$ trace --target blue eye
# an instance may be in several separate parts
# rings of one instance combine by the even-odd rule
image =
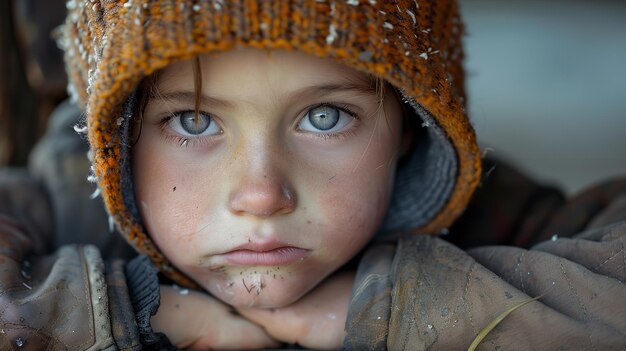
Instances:
[[[184,111],[175,113],[168,123],[171,128],[180,135],[188,137],[194,137],[221,134],[222,131],[218,124],[214,122],[211,116],[203,112],[199,112],[196,120],[195,111]]]
[[[298,125],[299,129],[310,132],[319,133],[335,132],[342,129],[352,121],[355,118],[343,110],[331,105],[321,105],[310,109]]]

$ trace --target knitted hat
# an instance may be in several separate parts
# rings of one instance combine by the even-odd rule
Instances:
[[[419,139],[408,162],[398,170],[390,207],[383,230],[404,230],[411,227],[413,232],[437,234],[449,226],[463,211],[479,179],[480,158],[474,132],[465,114],[461,40],[462,28],[456,2],[452,0],[241,0],[68,0],[67,7],[69,11],[61,41],[70,80],[69,93],[85,107],[93,168],[92,178],[97,181],[110,216],[123,236],[140,252],[149,256],[165,275],[184,286],[196,285],[169,263],[144,230],[134,201],[127,135],[134,104],[134,92],[142,79],[173,62],[190,58],[203,53],[223,51],[239,47],[296,50],[316,56],[329,58],[353,68],[384,79],[399,91],[421,120],[417,125],[426,129],[426,137]]]

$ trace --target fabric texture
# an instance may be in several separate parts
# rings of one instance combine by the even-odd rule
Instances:
[[[125,238],[141,253],[147,255],[164,274],[179,284],[192,287],[196,285],[172,266],[153,243],[136,217],[127,168],[129,143],[124,137],[129,117],[123,107],[142,79],[173,62],[191,58],[198,54],[223,51],[241,47],[294,50],[332,59],[353,68],[384,79],[401,92],[406,103],[412,107],[427,137],[416,145],[408,167],[397,171],[397,182],[388,216],[383,228],[390,231],[411,229],[413,233],[437,234],[446,229],[462,212],[479,180],[480,158],[473,130],[465,113],[461,37],[463,31],[455,1],[400,0],[395,2],[379,1],[224,1],[162,0],[149,1],[71,0],[67,4],[69,12],[60,43],[64,50],[70,80],[69,91],[85,108],[93,166],[93,178],[99,185],[109,214]]]
[[[117,346],[119,350],[130,351],[137,351],[142,350],[143,346],[140,341],[138,326],[127,284],[124,267],[125,267],[125,262],[119,258],[105,263],[105,273],[109,303],[109,310],[112,323],[111,330]]]
[[[35,248],[36,241],[26,234],[26,230],[11,218],[0,214],[0,330],[0,349],[5,350],[35,349],[58,350],[115,350],[115,343],[111,331],[111,324],[108,308],[108,297],[104,280],[104,266],[97,249],[92,246],[64,246],[51,255],[38,256],[31,260],[26,259]]]
[[[90,163],[87,155],[89,148],[85,136],[78,136],[73,127],[84,113],[80,109],[68,101],[64,101],[55,110],[50,117],[45,135],[39,141],[29,156],[29,168],[22,179],[32,178],[38,182],[37,186],[41,188],[50,203],[51,223],[45,225],[45,229],[50,232],[51,246],[58,247],[68,244],[91,244],[100,248],[103,258],[122,258],[127,259],[135,256],[136,252],[115,231],[107,221],[107,215],[101,200],[93,198],[99,191],[95,185],[86,181],[89,174]],[[25,194],[28,190],[37,189],[34,185],[23,184]],[[34,223],[27,220],[22,223]]]
[[[406,235],[393,244],[375,245],[366,252],[360,262],[346,325],[347,336],[344,342],[343,350],[393,350],[447,350],[466,349],[482,329],[507,309],[535,297],[540,298],[514,311],[489,333],[479,346],[477,350],[620,350],[626,347],[626,274],[624,267],[626,235],[626,181],[613,181],[594,187],[561,208],[554,217],[586,218],[586,221],[562,221],[563,227],[552,224],[539,229],[552,228],[565,236],[555,236],[528,249],[503,246],[484,246],[464,251],[440,238]]]
[[[157,270],[146,256],[138,256],[132,260],[127,264],[125,269],[130,297],[136,317],[141,344],[147,349],[162,350],[175,350],[165,335],[161,333],[155,333],[152,328],[150,322],[150,317],[156,313],[160,304],[160,294],[159,281],[157,275]]]

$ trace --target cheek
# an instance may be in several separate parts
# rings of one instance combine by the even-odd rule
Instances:
[[[373,147],[356,157],[350,158],[351,162],[345,162],[339,167],[335,168],[335,174],[327,183],[319,194],[317,201],[327,222],[340,236],[331,240],[338,240],[345,245],[353,246],[357,243],[365,244],[379,228],[386,212],[391,191],[396,162],[396,148],[386,144]]]
[[[181,255],[181,253],[194,252],[200,248],[195,243],[201,231],[202,223],[208,220],[204,215],[212,212],[216,203],[206,200],[215,197],[208,195],[215,192],[215,182],[201,175],[206,173],[198,170],[200,165],[166,156],[168,151],[150,150],[139,143],[134,151],[134,178],[136,201],[140,211],[143,222],[150,236],[161,249],[174,263],[192,255]]]

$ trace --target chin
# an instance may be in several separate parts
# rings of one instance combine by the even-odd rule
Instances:
[[[289,305],[297,301],[315,286],[315,284],[305,284],[289,281],[287,277],[281,278],[279,277],[275,278],[271,274],[269,279],[266,275],[259,274],[252,276],[243,276],[238,279],[234,279],[225,284],[222,282],[213,282],[204,288],[211,293],[211,294],[225,303],[234,307],[251,308],[281,308]]]

